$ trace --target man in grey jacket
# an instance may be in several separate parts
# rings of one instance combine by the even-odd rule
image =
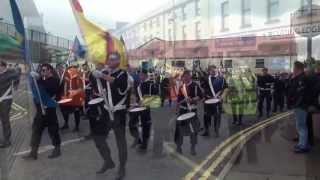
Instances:
[[[11,136],[11,130],[10,117],[9,112],[10,114],[11,106],[13,101],[12,96],[13,87],[13,83],[18,80],[19,76],[19,75],[16,71],[12,69],[8,69],[7,66],[6,62],[0,61],[0,119],[2,124],[3,130],[3,142],[0,143],[0,148],[6,148],[10,146],[11,144],[10,138]]]

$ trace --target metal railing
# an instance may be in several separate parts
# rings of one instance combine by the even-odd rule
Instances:
[[[73,43],[73,41],[60,37],[36,30],[28,29],[27,32],[27,39],[29,43],[31,56],[32,57],[32,61],[36,63],[45,62],[61,62],[65,61],[68,56],[68,54],[69,50]],[[8,35],[16,38],[17,32],[14,25],[3,22],[0,22],[0,32]],[[9,60],[16,61],[18,62],[22,59],[6,59]]]

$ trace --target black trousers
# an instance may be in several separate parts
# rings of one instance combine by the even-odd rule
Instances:
[[[69,123],[69,115],[73,113],[74,114],[75,126],[77,128],[79,128],[80,122],[80,112],[82,107],[66,106],[60,106],[61,111],[65,122],[65,125],[68,125]]]
[[[129,124],[130,134],[137,140],[141,140],[141,136],[142,138],[142,144],[143,146],[147,146],[148,145],[148,141],[150,137],[152,123],[150,109],[146,109],[146,110],[139,112],[133,112],[135,113],[130,112],[129,115]],[[139,120],[141,121],[142,129],[142,136],[140,135],[139,130]]]
[[[265,99],[266,101],[266,106],[267,114],[269,114],[271,109],[271,102],[272,98],[271,93],[270,91],[261,91],[258,98],[259,99],[258,104],[258,109],[261,116],[263,113],[263,106]]]
[[[175,139],[174,137],[176,145],[176,146],[181,147],[183,145],[183,141],[184,137],[180,132],[178,127],[176,127],[175,134]],[[198,140],[197,141],[197,137],[198,133],[196,132],[190,134],[190,143],[193,147],[194,146],[196,145]],[[181,115],[189,112],[189,111],[184,109],[180,109],[179,111],[179,115]],[[195,112],[197,115],[197,111],[196,109],[191,112]],[[177,124],[176,126],[178,126]]]
[[[6,142],[10,142],[11,134],[11,127],[10,116],[10,112],[13,100],[6,100],[2,102],[0,102],[0,120],[2,124],[3,138],[5,143]]]
[[[113,161],[111,157],[111,152],[108,144],[106,140],[108,133],[112,130],[113,130],[115,135],[118,151],[118,155],[120,163],[120,168],[125,168],[127,160],[127,151],[126,130],[126,110],[122,110],[114,113],[114,121],[112,122],[111,123],[109,115],[105,116],[107,117],[107,128],[105,129],[105,133],[95,133],[95,131],[93,128],[93,139],[95,143],[95,145],[98,151],[105,162],[105,163],[109,164],[113,164]],[[97,121],[93,121],[94,124]]]
[[[282,110],[283,112],[284,106],[285,97],[284,93],[279,92],[275,92],[273,95],[273,111],[276,112],[277,112],[279,106],[281,112]]]
[[[56,108],[46,108],[46,114],[42,115],[41,109],[38,105],[37,107],[36,116],[35,116],[32,127],[31,147],[37,149],[39,146],[41,142],[42,134],[45,128],[48,127],[49,136],[50,136],[52,143],[53,146],[60,146],[61,142],[61,139],[59,133],[59,127],[56,112]]]
[[[211,119],[213,116],[214,120],[214,128],[215,132],[218,132],[220,127],[221,121],[221,116],[222,104],[220,103],[216,103],[218,104],[204,104],[204,115],[203,119],[204,121],[204,125],[205,131],[209,132],[209,128],[211,125]]]
[[[307,113],[307,117],[306,121],[307,120],[308,136],[308,141],[310,145],[314,145],[314,139],[313,124],[313,118],[312,120],[313,113],[309,112]]]

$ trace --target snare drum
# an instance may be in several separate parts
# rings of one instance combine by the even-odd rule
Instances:
[[[100,116],[106,113],[106,110],[104,108],[104,99],[102,98],[97,98],[90,100],[88,103],[88,115],[95,118]]]
[[[177,121],[177,127],[176,127],[179,132],[180,135],[185,136],[189,136],[193,133],[198,133],[200,130],[200,124],[195,112],[188,112],[190,113],[183,114],[179,116],[178,117],[176,123]]]
[[[214,98],[210,99],[209,99],[205,101],[205,104],[209,105],[218,104],[220,101],[220,99]]]

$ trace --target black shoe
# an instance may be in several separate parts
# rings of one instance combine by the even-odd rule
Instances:
[[[33,161],[37,160],[38,155],[37,151],[32,151],[27,155],[22,157],[23,159],[29,161]]]
[[[210,137],[210,135],[208,131],[206,131],[202,134],[201,135],[201,136],[206,137]]]
[[[55,147],[51,154],[51,155],[48,156],[49,159],[53,159],[57,158],[61,156],[61,152],[60,147],[56,146],[58,147]]]
[[[6,141],[8,142],[5,142],[1,144],[0,143],[0,148],[7,148],[11,146],[11,142],[10,141]]]
[[[196,156],[197,152],[196,154],[196,149],[194,145],[192,146],[191,147],[191,151],[190,152],[192,156]]]
[[[308,148],[303,148],[299,147],[294,149],[294,153],[299,154],[304,154],[309,152],[311,150]]]
[[[291,140],[294,142],[298,142],[299,141],[299,137],[296,137]]]
[[[65,125],[60,128],[60,130],[65,130],[69,129],[69,126],[65,124]]]
[[[112,169],[115,168],[115,165],[112,161],[111,165],[109,162],[109,164],[105,162],[104,163],[100,170],[95,173],[97,174],[101,174],[105,173],[108,169]]]
[[[258,118],[262,118],[263,116],[263,114],[261,112],[258,116]]]
[[[139,147],[139,152],[144,153],[148,152],[147,151],[147,145],[141,144]]]
[[[139,145],[142,144],[142,143],[140,139],[135,139],[131,146],[131,148],[135,148]]]
[[[91,140],[93,138],[91,134],[84,136],[84,140]]]
[[[79,128],[80,127],[76,127],[71,131],[75,133],[80,131]]]
[[[116,178],[116,180],[122,180],[124,178],[126,173],[125,168],[119,168]]]
[[[177,147],[176,150],[177,153],[182,154],[183,152],[182,153],[182,148],[181,147]]]

